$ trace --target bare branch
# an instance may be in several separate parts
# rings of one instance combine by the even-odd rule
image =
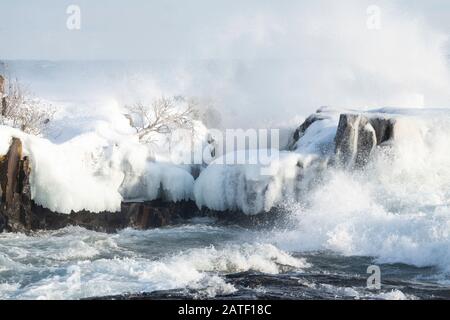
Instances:
[[[7,125],[17,128],[27,133],[38,135],[42,133],[42,129],[50,122],[54,114],[54,110],[49,106],[44,105],[42,102],[36,99],[32,99],[26,89],[21,85],[17,79],[13,79],[8,81],[3,93],[4,96],[2,100],[0,119],[0,124]]]
[[[140,140],[145,141],[152,132],[161,133],[170,133],[172,130],[181,128],[186,129],[192,129],[196,115],[194,104],[190,103],[186,103],[178,97],[170,98],[162,97],[156,100],[150,105],[145,105],[141,103],[137,103],[131,106],[126,107],[129,112],[126,116],[129,120],[131,125],[136,131]]]

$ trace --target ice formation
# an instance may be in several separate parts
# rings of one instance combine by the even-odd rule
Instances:
[[[51,139],[29,135],[15,129],[4,126],[0,126],[0,154],[6,154],[13,136],[22,140],[25,155],[31,160],[31,194],[36,203],[56,212],[67,213],[85,210],[93,212],[107,211],[112,212],[120,210],[121,202],[125,200],[153,200],[159,198],[170,201],[192,200],[194,179],[191,173],[193,166],[183,164],[181,160],[187,155],[191,156],[192,144],[201,149],[206,142],[205,129],[201,123],[196,122],[195,133],[192,137],[186,136],[180,138],[175,135],[168,137],[162,134],[155,134],[151,144],[141,144],[131,129],[127,132],[111,123],[94,123],[91,130],[87,130],[59,143],[55,137]]]
[[[197,147],[202,148],[207,144],[208,130],[200,123],[196,124],[195,136],[189,137],[175,134],[171,136],[158,134],[152,142],[147,144],[140,143],[132,131],[126,129],[126,122],[117,127],[119,114],[115,122],[98,121],[92,129],[62,141],[29,135],[8,127],[0,127],[0,154],[6,154],[12,137],[21,139],[24,146],[24,155],[30,158],[32,167],[31,184],[32,198],[39,204],[56,212],[67,213],[84,210],[95,212],[120,210],[121,201],[162,199],[168,201],[194,200],[198,206],[220,211],[241,211],[250,215],[269,211],[290,201],[306,203],[311,189],[321,184],[329,171],[337,170],[340,161],[345,161],[352,168],[361,161],[358,157],[377,160],[381,158],[390,160],[382,166],[375,160],[371,166],[379,165],[377,174],[388,179],[387,170],[397,168],[400,172],[409,166],[418,167],[410,173],[414,176],[420,175],[428,180],[440,171],[431,173],[431,168],[424,163],[434,163],[433,170],[442,169],[444,174],[441,179],[436,179],[434,184],[443,187],[448,184],[443,164],[448,157],[449,133],[447,128],[450,113],[445,109],[380,109],[364,112],[321,108],[304,122],[293,135],[288,149],[270,156],[268,164],[246,164],[234,165],[222,164],[228,154],[218,158],[208,166],[183,164],[181,160],[191,155],[193,139],[197,141]],[[257,158],[260,153],[271,154],[269,150],[248,150],[249,158]],[[350,121],[345,129],[337,129],[345,121]],[[345,135],[342,142],[338,142],[340,133]],[[434,195],[442,193],[444,189],[439,189]]]

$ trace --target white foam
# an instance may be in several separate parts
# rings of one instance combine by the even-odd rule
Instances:
[[[213,297],[218,294],[230,294],[236,290],[232,285],[227,283],[222,276],[229,273],[248,271],[249,270],[273,274],[284,272],[286,268],[299,271],[310,266],[302,259],[297,259],[269,244],[225,244],[219,247],[213,246],[187,249],[182,246],[179,252],[161,252],[155,256],[146,257],[127,250],[129,240],[136,245],[145,240],[153,232],[160,236],[167,232],[171,236],[171,231],[158,230],[143,232],[129,230],[116,235],[106,235],[71,227],[56,232],[44,233],[31,237],[7,234],[0,237],[0,246],[12,248],[0,257],[7,270],[0,270],[0,279],[3,272],[21,270],[12,277],[5,279],[0,287],[0,296],[6,299],[73,299],[98,296],[187,288],[195,289],[199,297]],[[30,283],[26,281],[26,273],[39,274],[38,280]],[[173,229],[173,236],[177,235],[177,229]],[[19,249],[24,254],[16,254]]]
[[[384,292],[377,295],[374,295],[375,298],[385,300],[411,300],[416,298],[414,296],[406,295],[401,291],[396,289],[388,292]]]
[[[400,262],[421,266],[438,266],[447,271],[450,263],[450,219],[448,214],[450,210],[450,170],[448,164],[450,160],[450,120],[447,112],[442,112],[439,117],[426,117],[408,116],[399,120],[403,128],[391,147],[379,148],[371,164],[365,170],[352,172],[329,169],[320,183],[307,194],[301,204],[297,203],[290,208],[298,222],[296,230],[280,234],[278,239],[283,248],[295,251],[325,249],[348,255],[376,256],[379,262],[395,263]]]

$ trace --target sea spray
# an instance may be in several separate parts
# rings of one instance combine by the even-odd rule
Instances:
[[[370,162],[363,170],[348,170],[329,168],[320,183],[310,190],[302,203],[291,207],[292,214],[298,222],[295,229],[277,235],[276,243],[280,244],[282,248],[293,251],[314,250],[331,250],[346,255],[360,255],[376,257],[379,262],[406,263],[421,266],[437,266],[447,272],[450,259],[448,253],[450,246],[450,170],[448,166],[450,159],[450,120],[448,110],[420,111],[407,110],[399,111],[404,120],[402,135],[397,136],[392,144],[378,148]]]

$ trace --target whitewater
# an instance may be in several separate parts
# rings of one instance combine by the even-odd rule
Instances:
[[[210,218],[197,218],[176,226],[144,231],[127,229],[114,234],[105,234],[74,227],[48,232],[42,231],[31,234],[0,234],[0,299],[74,299],[98,297],[132,297],[141,293],[150,298],[186,297],[191,298],[245,298],[268,297],[284,299],[336,298],[341,299],[397,299],[448,298],[450,251],[450,167],[450,111],[446,109],[401,109],[387,108],[368,111],[369,115],[388,115],[400,120],[394,144],[378,149],[364,170],[356,170],[329,166],[318,176],[313,162],[332,150],[339,113],[353,111],[321,108],[322,119],[312,124],[291,151],[283,150],[275,164],[275,180],[271,181],[272,205],[280,206],[287,214],[286,219],[269,227],[249,229],[222,223]],[[25,145],[33,146],[34,150],[25,150],[36,159],[40,159],[43,177],[35,176],[35,184],[44,187],[54,174],[56,178],[44,191],[37,192],[49,208],[55,199],[66,206],[68,211],[85,207],[89,200],[105,199],[98,210],[108,209],[108,197],[123,197],[107,191],[118,190],[125,176],[114,174],[114,167],[84,174],[85,168],[79,163],[91,163],[83,157],[85,148],[97,167],[104,165],[100,146],[125,139],[123,135],[111,134],[111,128],[117,128],[117,121],[107,125],[100,121],[91,132],[76,133],[74,138],[58,140],[58,134],[48,141],[22,135]],[[212,162],[196,180],[176,187],[189,170],[178,167],[180,175],[169,181],[166,189],[183,194],[190,188],[189,197],[203,205],[218,209],[236,206],[252,215],[253,208],[247,202],[239,179],[252,179],[255,170],[246,166],[216,166]],[[381,266],[383,288],[377,292],[366,288],[367,268],[371,265]],[[57,176],[58,161],[45,161],[52,152],[62,158],[64,172],[79,171],[69,184]],[[148,153],[135,143],[111,158],[125,154],[135,161]],[[310,177],[307,170],[300,184],[291,184],[298,161],[303,161],[305,169],[311,168]],[[99,183],[88,179],[102,177],[99,191],[89,188],[85,194],[73,194],[69,191]],[[161,174],[157,161],[150,169],[150,180]],[[241,198],[228,198],[228,202],[221,202],[230,187]],[[70,104],[64,106],[60,121],[67,121]],[[175,169],[166,164],[162,171],[170,172]],[[93,119],[99,113],[97,109],[90,113]],[[63,152],[55,152],[51,148],[62,148]],[[300,193],[291,192],[293,187],[300,189]],[[120,116],[111,112],[108,116],[114,118]],[[265,206],[256,203],[257,210]],[[108,181],[117,181],[113,187]]]
[[[248,228],[207,218],[196,218],[179,225],[151,230],[123,230],[111,235],[75,227],[24,234],[0,233],[0,299],[77,299],[99,297],[131,298],[137,295],[150,298],[307,299],[409,299],[450,298],[450,74],[446,49],[448,35],[430,28],[422,19],[403,14],[383,1],[383,28],[374,33],[362,26],[366,7],[355,0],[323,10],[319,2],[294,8],[281,6],[276,10],[248,8],[217,22],[217,34],[190,46],[197,59],[156,59],[148,61],[30,61],[8,60],[2,73],[17,78],[32,89],[34,95],[57,110],[42,137],[29,136],[7,126],[0,126],[0,154],[6,154],[12,136],[20,137],[34,169],[31,179],[33,199],[48,208],[63,213],[85,209],[95,212],[117,210],[123,200],[151,200],[163,197],[170,201],[192,200],[199,206],[218,210],[238,209],[249,215],[276,207],[285,212],[285,218],[269,226]],[[146,102],[163,95],[179,95],[199,98],[209,117],[195,126],[196,140],[203,149],[208,142],[208,128],[280,128],[280,157],[270,163],[270,176],[258,177],[259,167],[209,165],[200,168],[173,162],[187,152],[184,136],[157,136],[150,146],[140,144],[124,113],[124,106],[139,101]],[[397,137],[375,150],[365,168],[352,169],[329,165],[340,113],[362,113],[367,116],[390,117],[398,120]],[[382,288],[374,291],[367,288],[367,268],[372,265],[380,266]],[[293,134],[306,118],[319,109],[322,118],[309,127],[299,141],[292,141]],[[268,190],[265,197],[254,197],[253,190]],[[302,179],[297,181],[300,163]],[[256,189],[247,189],[249,180]]]

